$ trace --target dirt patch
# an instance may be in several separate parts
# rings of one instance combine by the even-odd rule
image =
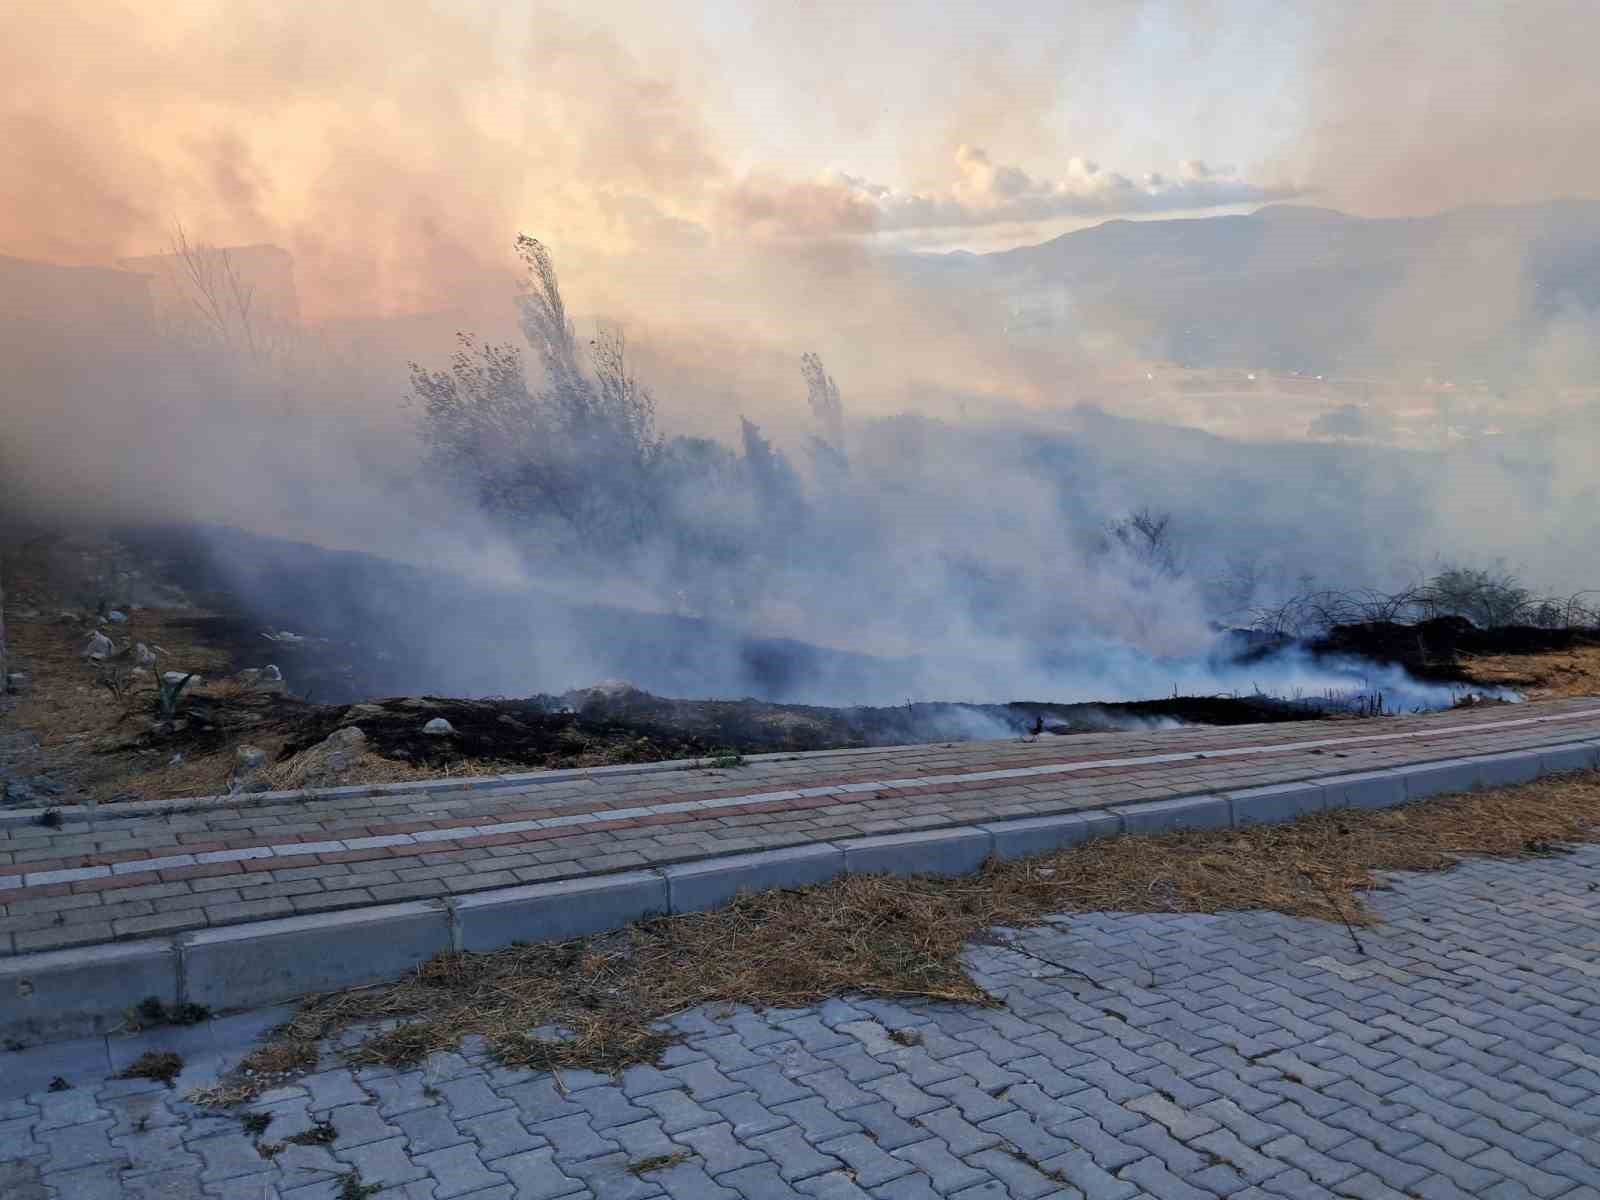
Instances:
[[[1376,921],[1360,897],[1381,884],[1377,872],[1441,870],[1472,854],[1513,857],[1554,853],[1564,844],[1595,840],[1600,814],[1600,773],[1586,772],[1513,788],[1442,798],[1386,811],[1349,810],[1306,816],[1292,823],[1234,831],[1104,839],[1029,861],[990,865],[977,877],[955,880],[851,876],[823,886],[745,896],[725,910],[646,921],[616,932],[569,942],[510,947],[490,954],[442,954],[397,984],[313,999],[282,1031],[283,1043],[314,1061],[310,1047],[338,1030],[366,1022],[399,1022],[350,1051],[356,1064],[408,1065],[480,1033],[503,1063],[547,1069],[570,1067],[609,1070],[655,1059],[672,1040],[658,1023],[662,1017],[709,1003],[789,1008],[844,993],[990,1004],[995,1002],[963,972],[962,947],[999,929],[1026,927],[1051,914],[1091,911],[1210,913],[1264,909],[1360,927]],[[237,1076],[210,1096],[248,1100],[249,1076]]]
[[[216,680],[228,675],[231,659],[216,647],[191,635],[188,609],[141,607],[121,594],[164,596],[169,591],[143,580],[103,583],[106,571],[86,568],[80,560],[89,550],[67,555],[55,543],[41,543],[7,556],[6,616],[9,650],[16,669],[26,670],[30,684],[3,719],[9,739],[31,738],[30,751],[8,755],[0,769],[16,785],[12,803],[52,804],[197,794],[216,790],[228,773],[222,753],[234,739],[236,728],[262,721],[261,709],[279,698],[234,694],[225,683],[186,689],[179,721],[158,731],[158,674],[172,669]],[[82,650],[97,630],[112,642],[113,656],[106,662],[86,660]],[[134,652],[140,643],[157,656],[153,666],[141,666]]]

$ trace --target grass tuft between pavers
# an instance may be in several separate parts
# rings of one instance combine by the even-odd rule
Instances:
[[[476,1034],[505,1065],[609,1071],[655,1060],[675,1040],[661,1019],[708,1003],[797,1008],[841,993],[997,1005],[962,969],[961,951],[993,929],[1025,927],[1051,915],[1077,912],[1188,913],[1263,910],[1360,927],[1376,922],[1359,897],[1380,884],[1378,871],[1441,871],[1466,856],[1522,857],[1558,852],[1568,844],[1600,840],[1600,772],[1589,771],[1382,810],[1339,810],[1246,829],[1097,839],[1035,859],[989,864],[977,875],[959,879],[846,876],[825,885],[747,895],[719,911],[662,917],[574,941],[512,946],[486,954],[440,954],[397,983],[311,998],[269,1044],[251,1053],[223,1085],[193,1097],[205,1103],[237,1104],[316,1064],[318,1042],[342,1030],[374,1023],[385,1026],[346,1051],[353,1065],[411,1066]]]

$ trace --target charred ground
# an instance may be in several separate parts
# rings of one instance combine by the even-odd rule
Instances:
[[[8,553],[7,619],[14,663],[31,676],[24,694],[0,701],[0,779],[6,804],[26,806],[212,794],[238,787],[302,787],[306,759],[340,730],[359,729],[363,737],[338,781],[362,782],[988,738],[1064,736],[1079,732],[1288,721],[1329,716],[1326,698],[1179,695],[1128,703],[813,705],[783,700],[784,681],[821,669],[840,679],[889,663],[776,641],[739,641],[703,622],[700,641],[672,638],[707,658],[655,664],[637,657],[661,617],[632,614],[618,641],[649,678],[672,679],[701,668],[750,670],[777,696],[737,699],[676,699],[622,681],[559,694],[474,699],[422,694],[433,667],[383,614],[397,605],[439,601],[429,574],[369,559],[259,542],[224,542],[228,563],[201,559],[198,542],[155,544],[53,538],[13,544]],[[1378,623],[1337,627],[1303,648],[1313,655],[1354,656],[1403,665],[1419,677],[1463,685],[1500,685],[1546,696],[1600,691],[1600,638],[1594,630],[1492,629],[1449,618],[1409,626]],[[200,674],[175,713],[160,712],[157,680],[167,669]],[[526,636],[529,607],[505,596],[490,637]],[[88,661],[83,646],[98,631],[117,648],[109,661]],[[316,598],[319,577],[330,595],[367,597],[358,610]],[[138,643],[160,650],[153,671],[131,666]],[[287,683],[265,689],[247,675],[277,666]],[[1238,648],[1243,659],[1282,644],[1258,638]],[[246,751],[263,764],[245,785],[240,764]],[[448,734],[423,732],[435,717],[448,722]]]

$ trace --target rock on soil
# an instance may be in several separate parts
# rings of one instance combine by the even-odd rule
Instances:
[[[97,631],[89,639],[83,651],[83,656],[92,660],[103,660],[111,656],[114,651],[114,645],[109,638]]]
[[[228,781],[228,794],[270,790],[267,784],[261,777],[267,765],[267,754],[257,746],[241,745],[236,750],[236,763]]]
[[[280,669],[274,663],[262,668],[250,668],[239,672],[235,678],[242,684],[254,691],[282,694],[287,691],[287,685]]]
[[[345,774],[354,767],[367,748],[367,737],[360,727],[349,726],[336,731],[321,742],[302,753],[295,765],[295,772],[303,786],[316,787],[336,786]]]
[[[423,724],[422,733],[432,736],[449,736],[454,734],[455,730],[449,721],[441,717],[436,717]]]

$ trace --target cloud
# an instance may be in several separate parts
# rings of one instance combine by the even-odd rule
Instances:
[[[1284,185],[1263,185],[1240,178],[1232,168],[1189,159],[1172,176],[1153,172],[1136,180],[1081,157],[1070,158],[1065,173],[1057,178],[1034,177],[1021,167],[997,163],[982,148],[962,143],[954,154],[955,179],[945,191],[904,191],[841,171],[830,171],[807,183],[786,183],[765,179],[747,179],[727,194],[723,212],[740,224],[791,235],[850,234],[982,226],[1056,219],[1208,209],[1303,196],[1305,189]]]

